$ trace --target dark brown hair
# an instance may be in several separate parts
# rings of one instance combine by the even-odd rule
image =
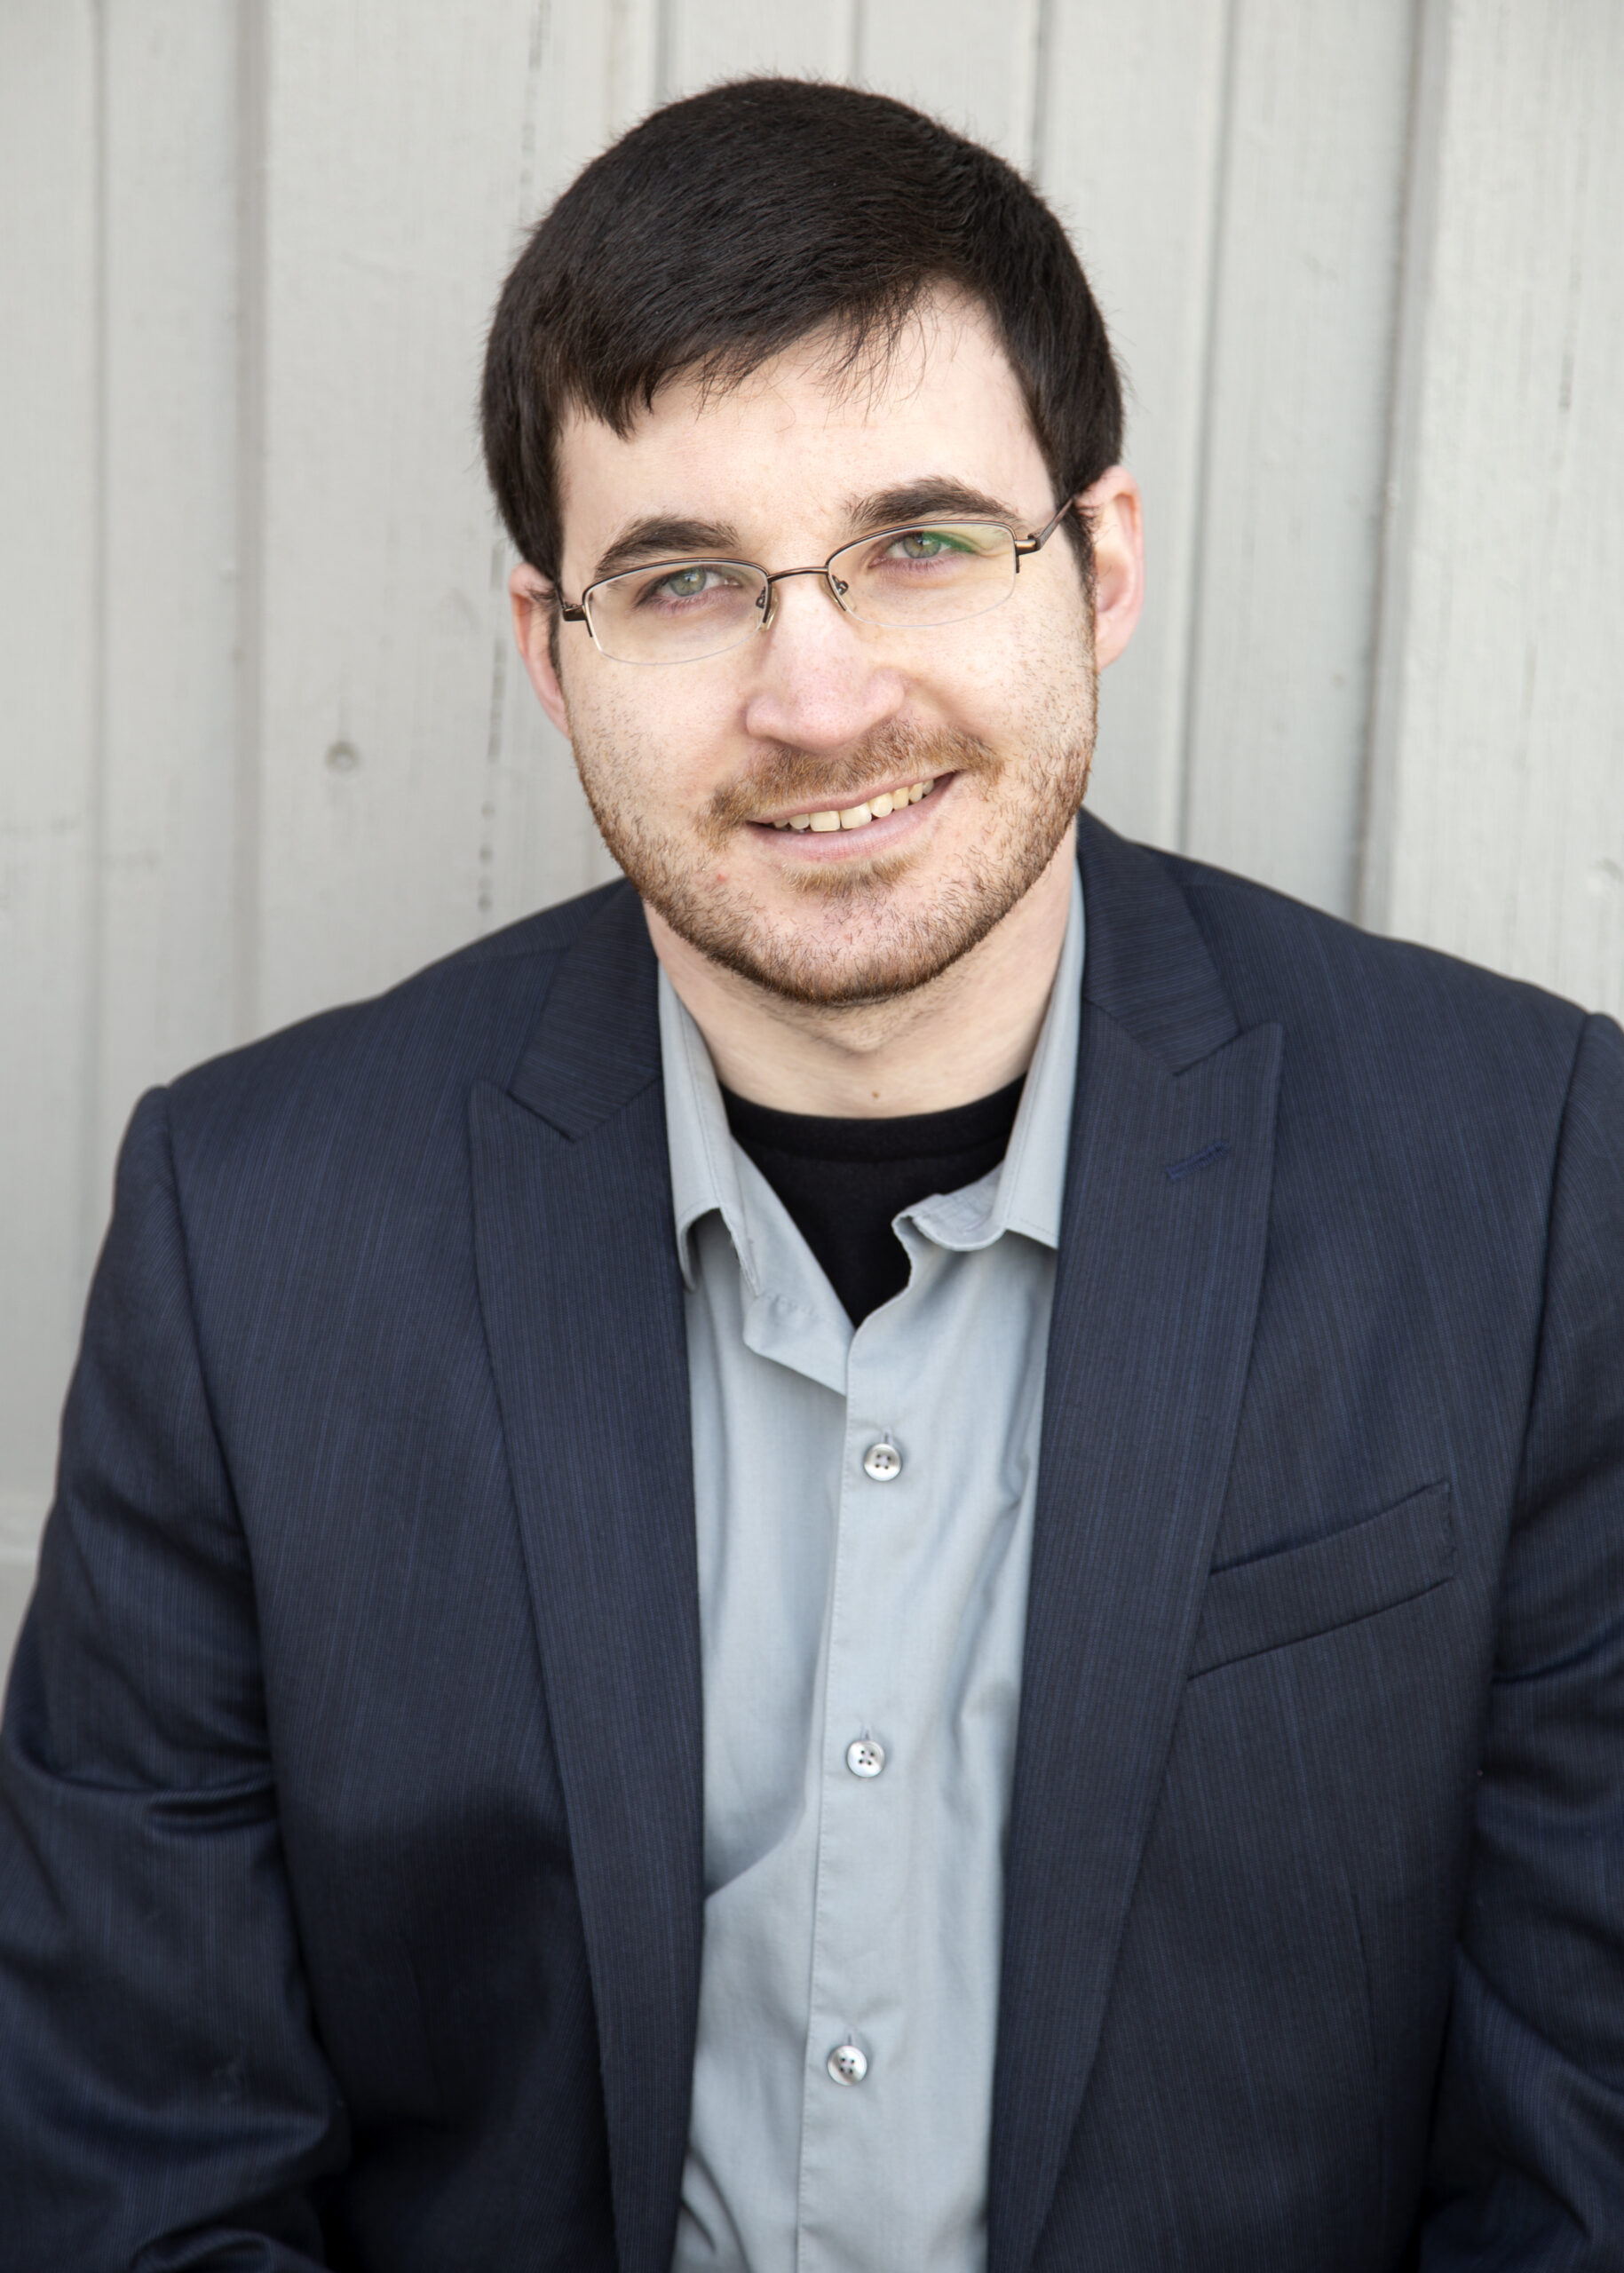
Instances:
[[[850,370],[884,358],[925,291],[940,283],[963,289],[987,309],[1021,388],[1058,499],[1086,488],[1121,455],[1122,392],[1103,321],[1073,249],[1053,212],[1013,168],[986,149],[895,99],[837,84],[764,77],[721,85],[657,110],[585,168],[536,226],[505,283],[493,320],[484,373],[481,418],[487,468],[503,520],[522,558],[556,582],[561,549],[555,442],[562,416],[576,407],[624,434],[661,383],[682,372],[725,386],[814,329],[833,327]],[[1088,535],[1069,519],[1087,567]]]

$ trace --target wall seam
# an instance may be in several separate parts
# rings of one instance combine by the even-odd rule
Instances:
[[[1409,129],[1406,141],[1396,315],[1388,403],[1387,455],[1377,562],[1373,648],[1352,900],[1356,919],[1366,929],[1385,931],[1391,920],[1393,836],[1397,817],[1398,747],[1404,719],[1404,686],[1422,388],[1424,384],[1449,59],[1451,0],[1415,0]]]
[[[673,53],[672,0],[655,0],[654,20],[654,107],[659,107],[670,99]]]
[[[264,752],[263,709],[265,510],[266,204],[268,40],[265,0],[237,0],[237,184],[236,622],[237,708],[233,790],[233,864],[232,1005],[234,1037],[240,1044],[257,1033],[261,999],[261,777]]]
[[[1196,453],[1196,503],[1190,531],[1189,603],[1184,640],[1183,712],[1178,752],[1178,775],[1175,841],[1180,851],[1190,853],[1193,824],[1195,754],[1202,676],[1200,669],[1216,425],[1215,375],[1222,317],[1242,0],[1227,0],[1220,92],[1221,111],[1215,147],[1211,226],[1208,247],[1204,328],[1198,380],[1200,407]]]
[[[90,703],[90,777],[86,812],[86,978],[82,1039],[83,1107],[79,1135],[79,1282],[88,1286],[107,1210],[107,1194],[99,1189],[100,1138],[105,1102],[104,1053],[107,934],[106,896],[108,826],[108,737],[109,613],[112,598],[108,557],[110,528],[109,228],[110,225],[108,42],[106,0],[92,0],[91,120],[95,171],[92,210],[91,577],[94,631]]]
[[[1032,79],[1027,118],[1024,123],[1027,175],[1034,183],[1042,180],[1047,159],[1048,87],[1050,83],[1053,27],[1052,0],[1037,0],[1032,38]]]
[[[866,0],[849,0],[848,37],[844,75],[850,83],[861,83],[864,76],[867,24],[866,16]]]

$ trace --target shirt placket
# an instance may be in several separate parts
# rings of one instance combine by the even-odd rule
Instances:
[[[818,1842],[797,2223],[797,2273],[825,2273],[891,2262],[886,2237],[897,2199],[898,2099],[907,2017],[901,2002],[902,1949],[907,1912],[909,1702],[899,1660],[900,1541],[916,1515],[927,1461],[910,1437],[906,1394],[907,1296],[862,1327],[852,1343],[820,1738]]]

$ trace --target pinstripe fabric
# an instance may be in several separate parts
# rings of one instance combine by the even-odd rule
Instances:
[[[685,2131],[699,1944],[700,1708],[685,1373],[647,939],[620,886],[526,923],[394,991],[202,1068],[137,1111],[66,1420],[59,1495],[12,1678],[0,1759],[0,2268],[606,2269],[666,2273]],[[1078,1095],[1050,1347],[1010,1857],[990,2194],[994,2273],[1292,2266],[1325,2273],[1616,2268],[1624,2261],[1624,1039],[1550,1000],[1082,827],[1089,939]]]

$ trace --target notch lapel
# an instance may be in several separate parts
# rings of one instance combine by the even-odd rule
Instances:
[[[1023,2273],[1037,2244],[1092,2067],[1128,1905],[1170,1740],[1225,1485],[1253,1335],[1264,1249],[1281,1036],[1275,1026],[1240,1033],[1185,900],[1160,861],[1084,818],[1080,835],[1089,930],[1079,1070],[1049,1352],[1009,1858],[989,2189],[989,2273]]]
[[[480,1295],[511,1465],[589,1955],[605,2092],[617,2251],[623,2273],[667,2273],[674,2239],[686,2134],[698,1997],[702,1908],[701,1691],[685,1334],[670,1194],[652,950],[637,897],[624,885],[604,899],[564,959],[511,1090],[482,1083],[471,1097],[470,1125]]]

